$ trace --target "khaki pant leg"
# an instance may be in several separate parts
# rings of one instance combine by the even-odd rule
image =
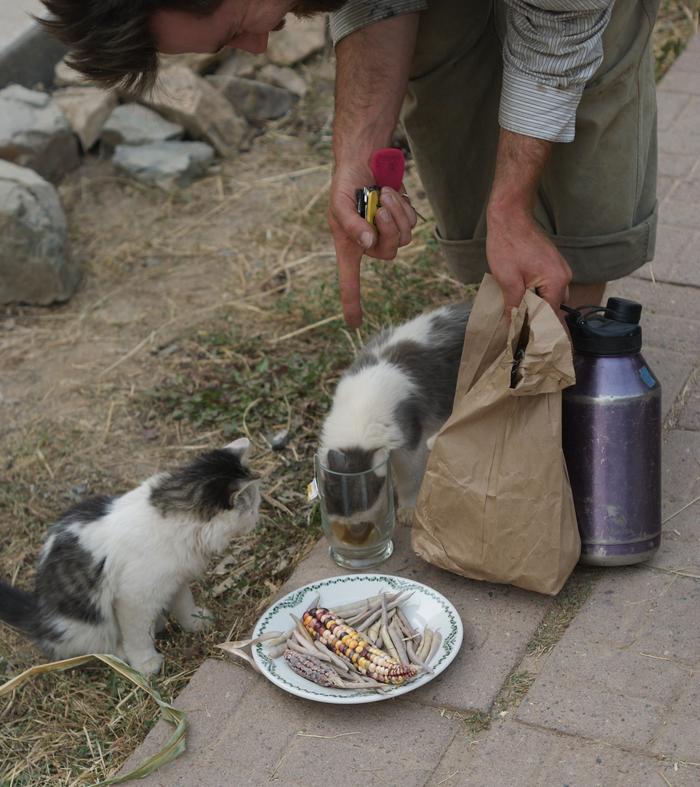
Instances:
[[[651,35],[660,0],[616,0],[610,24],[604,34],[604,60],[586,88],[578,109],[575,142],[555,146],[545,171],[535,215],[572,267],[575,282],[590,283],[609,281],[626,275],[653,258],[657,219],[656,194],[657,155],[655,79]]]
[[[656,223],[656,109],[651,34],[659,0],[617,0],[604,39],[604,60],[586,89],[578,110],[575,142],[555,145],[542,180],[534,214],[572,267],[574,283],[600,282],[624,276],[653,257]],[[487,268],[485,253],[485,207],[492,178],[498,131],[497,117],[501,82],[501,45],[495,29],[503,30],[502,7],[498,4],[496,22],[490,0],[433,0],[429,10],[422,14],[404,118],[408,138],[436,218],[436,234],[452,272],[463,282],[478,282]]]
[[[472,237],[484,235],[483,210],[491,185],[498,133],[498,112],[502,74],[501,46],[496,31],[491,0],[432,0],[428,10],[421,14],[416,49],[403,116],[404,126],[419,173],[435,215],[437,236],[454,276],[465,282],[480,281],[486,268],[482,242],[474,255]]]

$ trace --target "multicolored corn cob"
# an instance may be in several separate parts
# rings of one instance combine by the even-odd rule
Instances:
[[[354,629],[330,610],[323,608],[311,608],[303,614],[302,622],[306,630],[315,638],[354,667],[356,671],[382,683],[401,685],[418,674],[418,668],[412,665],[402,664],[382,650],[371,644],[362,633]]]

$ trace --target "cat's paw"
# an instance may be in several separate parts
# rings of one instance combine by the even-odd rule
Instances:
[[[213,626],[213,614],[206,607],[196,607],[194,611],[187,620],[181,621],[181,625],[184,630],[191,633],[199,632],[207,630]]]
[[[153,654],[140,658],[132,658],[130,661],[131,666],[138,671],[147,676],[154,675],[160,671],[164,658],[162,654],[154,651]]]
[[[415,507],[400,507],[397,511],[396,517],[399,525],[403,526],[408,527],[412,526],[415,510]]]

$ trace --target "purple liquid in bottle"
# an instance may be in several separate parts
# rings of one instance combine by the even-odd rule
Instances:
[[[582,543],[581,562],[601,566],[627,565],[649,559],[659,547],[661,532],[661,386],[641,355],[640,304],[611,297],[606,308],[585,314],[571,313],[567,318],[574,346],[576,384],[563,392],[563,443]]]

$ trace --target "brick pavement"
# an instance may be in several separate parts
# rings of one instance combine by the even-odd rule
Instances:
[[[203,665],[176,703],[188,711],[191,725],[187,754],[141,783],[150,786],[324,785],[339,779],[390,785],[532,785],[700,785],[700,503],[677,512],[700,494],[700,34],[696,36],[659,87],[661,225],[656,260],[633,276],[612,285],[612,293],[639,299],[644,305],[645,356],[663,382],[666,425],[664,448],[664,517],[669,517],[660,551],[648,565],[599,571],[589,597],[550,654],[526,656],[527,646],[553,601],[509,588],[462,580],[427,566],[411,555],[404,533],[386,571],[411,575],[449,595],[465,622],[465,646],[456,662],[435,682],[399,700],[340,709],[291,698],[242,666],[211,660]],[[288,589],[337,571],[319,545],[291,577]],[[504,712],[494,708],[494,699],[510,673],[529,675],[530,689]],[[160,722],[125,767],[130,767],[157,748],[169,730]],[[476,711],[490,714],[490,727],[478,731]],[[344,731],[356,734],[321,741]]]

